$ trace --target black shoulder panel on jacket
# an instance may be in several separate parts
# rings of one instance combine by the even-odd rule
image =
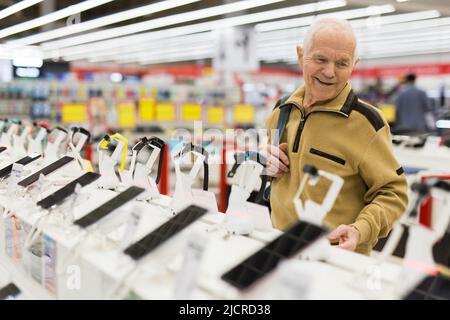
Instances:
[[[359,112],[367,118],[367,119],[371,124],[375,130],[376,131],[377,131],[384,127],[384,122],[382,118],[374,108],[376,108],[368,105],[359,101],[358,102],[354,107],[354,111],[355,110]]]

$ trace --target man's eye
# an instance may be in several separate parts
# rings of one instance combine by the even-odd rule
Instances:
[[[326,61],[326,59],[322,58],[317,58],[317,60],[316,58],[317,62],[321,63],[325,63]]]
[[[349,66],[350,65],[346,62],[338,62],[337,65],[338,67],[345,68]]]

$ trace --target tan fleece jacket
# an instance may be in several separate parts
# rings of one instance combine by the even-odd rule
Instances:
[[[402,169],[394,157],[392,148],[390,130],[386,121],[376,108],[358,99],[348,83],[341,93],[333,100],[323,105],[313,107],[307,116],[303,106],[304,86],[298,88],[284,104],[274,109],[266,123],[269,130],[276,129],[280,109],[289,104],[293,105],[286,128],[280,143],[287,142],[289,146],[287,154],[290,164],[290,170],[281,177],[273,179],[270,198],[272,211],[273,226],[283,230],[298,219],[292,200],[299,186],[304,165],[311,164],[322,170],[339,175],[344,179],[344,185],[332,209],[324,219],[324,223],[333,229],[341,224],[352,225],[360,231],[360,243],[355,251],[368,255],[379,238],[387,236],[393,225],[401,216],[407,205],[407,181]],[[321,203],[329,185],[327,179],[321,179],[315,187],[307,186],[302,195],[302,200],[309,199]]]

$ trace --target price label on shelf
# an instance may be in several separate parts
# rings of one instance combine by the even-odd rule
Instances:
[[[65,123],[79,123],[86,122],[87,120],[87,108],[85,104],[63,104],[62,107],[62,122]]]
[[[139,116],[142,121],[151,121],[155,119],[155,114],[156,112],[155,107],[156,103],[154,99],[152,98],[143,98],[139,99]]]
[[[225,119],[225,110],[223,106],[209,106],[207,110],[207,115],[208,123],[213,124],[223,124]]]
[[[160,103],[156,105],[156,120],[159,121],[175,121],[176,118],[175,105],[170,103]]]
[[[202,118],[202,108],[200,104],[191,104],[187,103],[182,106],[182,120],[185,121],[192,121],[201,120]]]
[[[136,126],[136,118],[135,107],[134,103],[127,102],[125,103],[121,103],[117,105],[118,119],[118,123],[120,127],[125,127],[127,128]]]
[[[255,108],[253,105],[243,104],[238,104],[234,106],[233,111],[233,119],[235,123],[250,123],[254,122],[255,118]]]

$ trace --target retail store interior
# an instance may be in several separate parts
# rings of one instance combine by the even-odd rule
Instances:
[[[441,0],[69,0],[0,0],[0,299],[37,300],[197,299],[214,300],[269,299],[450,300],[450,0]],[[368,105],[344,115],[350,120],[360,115],[372,131],[374,117],[390,128],[388,151],[402,169],[396,173],[407,181],[408,203],[367,255],[352,251],[330,242],[327,235],[336,227],[323,223],[339,203],[348,177],[336,162],[348,167],[354,162],[338,158],[340,146],[299,170],[301,183],[294,199],[277,192],[278,177],[268,176],[269,157],[261,151],[272,142],[266,119],[306,81],[298,53],[314,21],[332,18],[347,20],[351,26],[357,43],[355,54],[359,59],[349,78],[353,92]],[[298,220],[287,228],[274,227],[274,196],[289,204]],[[316,185],[323,188],[328,179],[325,197],[307,197]],[[381,207],[381,224],[392,212],[364,197],[365,204]],[[423,118],[415,122],[413,104],[421,110]],[[337,128],[323,125],[324,138]],[[357,145],[358,136],[348,136],[347,144]],[[297,130],[298,140],[304,142],[309,136]],[[413,86],[417,95],[403,96]],[[381,165],[390,157],[377,158]],[[291,168],[295,158],[289,154]]]

